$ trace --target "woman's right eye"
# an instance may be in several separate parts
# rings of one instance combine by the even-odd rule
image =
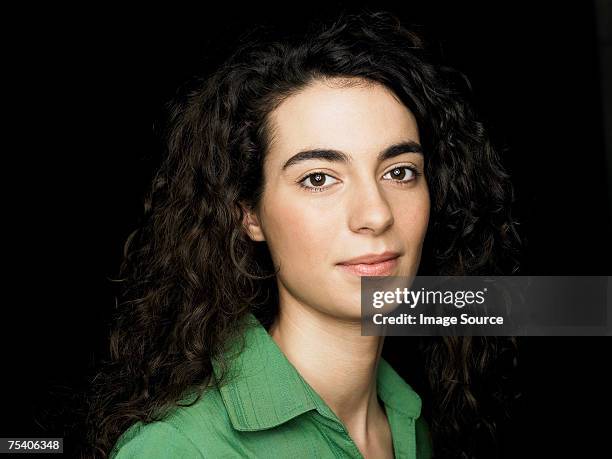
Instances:
[[[327,178],[335,180],[331,175],[320,172],[316,172],[308,175],[302,179],[299,183],[301,187],[308,189],[312,191],[319,191],[330,186],[335,182],[329,184]]]

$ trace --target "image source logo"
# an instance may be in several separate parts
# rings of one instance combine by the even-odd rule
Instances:
[[[609,319],[612,315],[612,277],[606,276],[428,276],[410,277],[362,277],[361,285],[362,336],[391,335],[401,336],[418,335],[441,336],[451,335],[458,336],[551,336],[578,335],[600,336],[612,334],[612,329]]]

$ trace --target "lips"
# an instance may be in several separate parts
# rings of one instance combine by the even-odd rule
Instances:
[[[381,254],[370,254],[354,258],[337,264],[343,270],[349,273],[362,276],[387,276],[391,274],[397,266],[398,262],[399,253],[395,252],[385,252]]]

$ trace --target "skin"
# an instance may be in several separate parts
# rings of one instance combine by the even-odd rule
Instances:
[[[384,337],[361,336],[360,309],[360,277],[338,268],[337,263],[368,254],[378,254],[388,250],[401,253],[393,276],[415,276],[429,219],[430,201],[425,175],[415,175],[400,166],[414,166],[419,173],[424,174],[424,159],[421,153],[407,152],[380,162],[376,155],[391,145],[407,141],[420,142],[418,126],[412,113],[384,86],[363,80],[318,79],[284,100],[269,116],[272,137],[264,163],[264,193],[257,209],[246,209],[245,227],[253,241],[266,241],[275,265],[281,267],[277,279],[279,293],[279,314],[269,333],[293,365],[343,422],[351,437],[365,457],[393,457],[392,439],[387,418],[377,397],[376,374]],[[298,152],[311,149],[330,149],[342,151],[352,159],[348,163],[312,158],[283,169],[285,162]],[[402,173],[400,181],[389,173],[399,166]],[[307,187],[323,186],[317,193],[299,186],[299,181]],[[328,175],[320,177],[306,177],[315,172]]]

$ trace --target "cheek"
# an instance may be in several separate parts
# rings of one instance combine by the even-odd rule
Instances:
[[[298,201],[291,202],[277,202],[273,209],[269,207],[266,220],[266,236],[274,261],[281,262],[286,267],[291,264],[292,269],[300,267],[309,267],[321,262],[328,250],[332,240],[333,233],[329,226],[334,224],[330,221],[331,215],[326,215],[316,208],[300,205]]]
[[[409,205],[404,205],[400,207],[396,213],[397,216],[396,221],[405,240],[412,244],[421,244],[427,231],[430,211],[430,204],[428,194],[424,194],[420,199],[414,201]]]

